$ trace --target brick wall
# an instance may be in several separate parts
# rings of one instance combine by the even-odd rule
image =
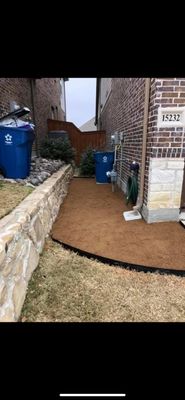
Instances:
[[[52,106],[54,110],[54,115],[55,119],[64,119],[64,113],[61,107],[60,101],[61,91],[61,87],[59,78],[44,78],[42,79],[36,79],[34,82],[34,91],[35,113],[36,123],[38,136],[40,140],[47,134],[47,119],[52,117],[51,108]],[[15,101],[21,106],[25,106],[29,107],[31,111],[30,115],[33,119],[30,79],[26,78],[0,78],[0,116],[10,112],[10,102]]]
[[[21,78],[0,78],[0,116],[2,116],[7,113],[10,112],[10,103],[11,101],[15,101],[21,106],[26,106],[32,110],[31,93],[30,83],[29,79]],[[32,117],[32,114],[29,115]]]
[[[184,129],[180,127],[174,128],[157,128],[157,120],[158,108],[159,106],[166,107],[178,107],[185,106],[185,78],[172,78],[170,79],[162,78],[160,79],[152,79],[152,90],[150,100],[150,109],[148,129],[148,136],[150,139],[150,153],[151,157],[155,157],[159,158],[164,157],[176,158],[185,156],[185,146]]]
[[[150,99],[148,121],[146,163],[144,189],[144,206],[148,207],[149,202],[154,216],[154,206],[162,209],[160,216],[162,216],[163,208],[167,210],[165,216],[166,220],[169,217],[168,209],[176,220],[178,211],[182,188],[183,171],[185,152],[185,138],[184,127],[179,127],[159,128],[157,125],[159,107],[185,107],[185,78],[151,78]],[[119,151],[119,158],[125,158],[125,162],[118,164],[119,183],[125,192],[126,185],[129,174],[129,164],[133,159],[141,163],[144,107],[144,98],[145,78],[112,78],[112,89],[109,98],[100,116],[101,127],[107,131],[107,146],[111,148],[110,139],[111,134],[116,131],[124,133],[124,142]],[[153,159],[160,159],[162,162],[152,162]],[[164,183],[159,181],[164,178]],[[157,191],[153,193],[155,186]],[[155,220],[156,216],[150,219]],[[157,202],[157,198],[162,200]],[[150,200],[155,198],[155,202]]]
[[[158,107],[185,107],[185,78],[157,78],[153,80],[153,92],[150,99],[150,109],[148,125],[147,160],[147,171],[145,179],[146,188],[144,194],[144,204],[148,209],[152,219],[158,207],[164,218],[164,211],[166,207],[166,218],[169,218],[169,211],[171,215],[171,218],[178,219],[179,209],[185,201],[181,193],[185,193],[183,189],[184,162],[185,152],[185,142],[184,127],[169,127],[161,128],[157,126]],[[157,158],[160,160],[157,164],[151,161]]]
[[[54,109],[54,115],[55,119],[63,120],[63,115],[60,103],[61,88],[59,79],[55,79],[49,78],[51,79],[43,78],[45,79],[36,80],[35,91],[35,100],[36,120],[38,133],[40,141],[47,133],[47,119],[51,117],[51,107],[55,108]]]
[[[161,128],[157,128],[158,107],[178,107],[185,106],[185,78],[154,78],[151,81],[150,105],[148,123],[147,144],[147,154],[145,183],[144,200],[144,204],[147,204],[148,194],[148,173],[150,158],[180,158],[185,157],[185,145],[184,128],[180,127]]]
[[[130,162],[134,160],[140,163],[141,162],[142,140],[143,125],[144,105],[144,92],[145,78],[112,78],[112,89],[110,95],[101,115],[102,129],[106,130],[107,136],[107,148],[112,150],[111,143],[111,134],[116,131],[124,133],[124,144],[122,148],[118,153],[120,158],[125,158],[125,162],[118,164],[118,169],[119,177],[123,185],[123,189],[126,189],[127,180],[130,173],[129,166]]]

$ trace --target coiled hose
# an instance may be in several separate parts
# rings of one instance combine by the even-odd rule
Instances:
[[[134,175],[129,177],[127,183],[127,195],[126,200],[127,198],[127,205],[130,201],[134,206],[136,204],[138,193],[138,174],[134,174]]]

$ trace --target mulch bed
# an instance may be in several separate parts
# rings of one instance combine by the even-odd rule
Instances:
[[[124,194],[119,190],[112,192],[111,184],[100,185],[96,184],[95,179],[79,178],[73,178],[70,185],[68,195],[62,205],[57,219],[53,226],[51,234],[53,239],[70,245],[90,253],[112,259],[129,263],[152,267],[185,270],[185,248],[184,244],[185,236],[185,232],[181,225],[177,222],[171,222],[147,224],[144,220],[125,221],[123,217],[123,212],[131,210],[131,205],[127,206]]]

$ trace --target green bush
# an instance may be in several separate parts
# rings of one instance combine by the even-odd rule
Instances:
[[[40,153],[41,157],[51,159],[59,159],[66,162],[67,163],[71,162],[74,158],[75,156],[75,152],[74,147],[73,149],[70,142],[68,139],[64,139],[60,137],[55,139],[51,138],[47,138],[43,140],[41,144]]]
[[[91,148],[89,146],[84,153],[83,153],[81,157],[80,168],[80,175],[89,176],[93,176],[95,173],[95,167],[94,152],[96,151]]]

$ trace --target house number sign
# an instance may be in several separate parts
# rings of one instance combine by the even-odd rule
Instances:
[[[170,121],[168,122],[173,121],[180,121],[181,114],[177,114],[177,113],[172,114],[164,113],[162,116],[162,121]]]
[[[157,124],[158,128],[173,127],[184,127],[185,125],[185,107],[170,107],[162,108],[164,107],[159,107],[158,112],[158,122]]]

